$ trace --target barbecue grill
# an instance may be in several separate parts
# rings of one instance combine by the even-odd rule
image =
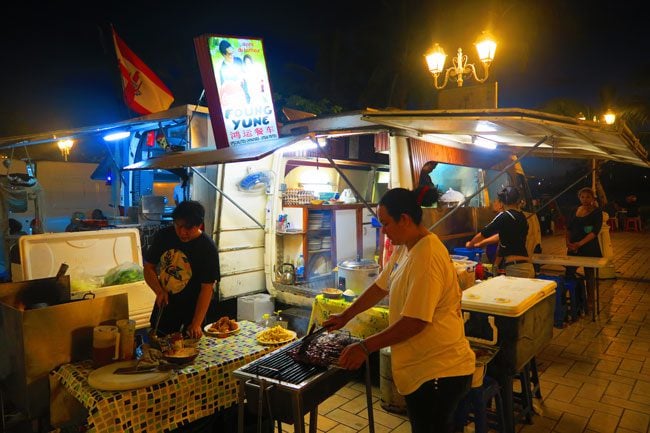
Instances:
[[[281,423],[294,424],[294,433],[305,433],[304,415],[310,412],[310,433],[316,433],[318,405],[339,390],[355,376],[355,372],[339,368],[332,365],[325,367],[310,365],[295,361],[289,352],[301,345],[303,340],[299,340],[264,356],[234,371],[233,375],[240,380],[238,432],[243,433],[244,427],[243,423],[245,404],[252,413],[258,414],[258,421],[263,416],[278,422],[278,431],[282,432]],[[366,389],[369,431],[374,433],[374,422],[372,406],[372,393],[369,363],[366,359]]]

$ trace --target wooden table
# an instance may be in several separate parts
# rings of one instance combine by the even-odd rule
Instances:
[[[168,380],[151,386],[125,391],[102,391],[92,388],[87,381],[88,375],[93,371],[90,360],[62,365],[50,374],[51,393],[50,412],[60,418],[60,414],[71,413],[70,406],[74,405],[81,406],[75,414],[82,417],[88,432],[158,432],[169,431],[179,426],[213,414],[238,402],[238,380],[232,375],[233,371],[278,348],[278,346],[260,345],[254,336],[263,329],[253,322],[240,321],[240,332],[227,338],[203,337],[199,344],[200,353],[194,363],[174,372]],[[62,424],[65,420],[59,419],[53,425]]]
[[[533,254],[532,261],[534,264],[547,265],[571,266],[580,267],[592,268],[595,270],[593,277],[594,296],[592,300],[592,320],[595,321],[596,315],[599,315],[599,269],[608,266],[608,259],[603,257],[592,257],[574,256],[562,255],[540,254]]]

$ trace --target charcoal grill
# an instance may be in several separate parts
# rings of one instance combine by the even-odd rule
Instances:
[[[288,353],[301,344],[301,339],[266,355],[234,371],[233,375],[240,380],[239,398],[238,429],[239,433],[244,432],[244,411],[246,407],[253,413],[258,414],[258,421],[263,416],[278,422],[278,431],[282,431],[281,422],[293,424],[295,433],[305,433],[304,415],[310,412],[310,433],[316,433],[318,405],[324,401],[348,383],[355,376],[355,372],[339,368],[335,366],[323,367],[304,364],[296,361]],[[372,393],[369,364],[366,359],[366,389],[369,430],[374,433],[374,420],[372,406]]]

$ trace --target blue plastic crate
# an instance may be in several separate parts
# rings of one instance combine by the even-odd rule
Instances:
[[[458,247],[453,249],[453,254],[468,257],[468,259],[477,262],[481,262],[481,257],[484,251],[482,248],[462,248]]]

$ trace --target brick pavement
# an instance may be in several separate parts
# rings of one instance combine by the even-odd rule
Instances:
[[[612,232],[611,237],[614,253],[615,278],[600,281],[601,301],[601,312],[595,323],[585,317],[561,329],[554,328],[553,339],[537,357],[543,399],[534,403],[537,412],[531,425],[518,424],[515,430],[520,433],[649,433],[650,418],[650,233]],[[319,406],[318,431],[330,433],[368,432],[363,384],[352,382]],[[410,426],[405,416],[385,412],[379,404],[380,390],[376,386],[373,391],[374,398],[375,432],[380,433],[410,433]],[[543,237],[542,245],[544,254],[565,254],[563,234]],[[283,425],[283,431],[293,432],[293,425]],[[471,423],[464,431],[474,432]]]

